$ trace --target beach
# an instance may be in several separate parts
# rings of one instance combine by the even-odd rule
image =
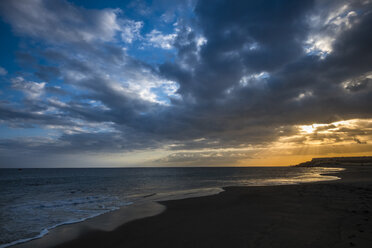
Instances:
[[[106,223],[122,218],[119,211],[114,213],[118,216],[114,218],[109,214],[93,218],[88,229],[86,224],[65,225],[65,232],[57,228],[57,234],[52,232],[41,239],[22,244],[14,247],[57,247],[61,248],[74,247],[372,247],[372,216],[371,212],[372,200],[372,166],[354,166],[336,174],[340,180],[292,185],[241,187],[226,187],[224,192],[215,195],[186,199],[160,202],[166,209],[162,209],[157,205],[157,213],[146,212],[148,217],[130,221],[120,226],[119,222],[103,231],[102,225],[111,226]],[[76,236],[61,244],[50,243],[46,238],[63,239],[68,228],[73,229]],[[76,232],[79,227],[80,231]]]

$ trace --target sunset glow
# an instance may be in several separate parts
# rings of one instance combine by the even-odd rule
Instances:
[[[240,6],[227,1],[220,1],[210,4],[205,1],[135,1],[113,2],[68,0],[2,0],[0,6],[2,43],[0,61],[0,167],[72,167],[179,166],[255,166],[290,165],[313,157],[336,156],[372,155],[372,62],[371,35],[366,35],[370,22],[371,1],[285,1],[279,4],[263,1],[243,1]]]

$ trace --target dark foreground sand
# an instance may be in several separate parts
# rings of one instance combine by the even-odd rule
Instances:
[[[159,215],[129,222],[109,232],[105,231],[90,231],[82,234],[79,238],[63,244],[57,247],[63,248],[72,247],[168,247],[258,247],[309,247],[313,248],[324,247],[372,247],[372,167],[350,167],[345,171],[338,174],[343,180],[296,185],[256,187],[232,187],[217,195],[189,199],[161,202],[168,208]]]

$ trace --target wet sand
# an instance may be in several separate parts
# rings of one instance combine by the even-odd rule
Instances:
[[[307,247],[315,248],[320,247],[372,247],[372,167],[350,167],[346,170],[337,174],[342,180],[294,185],[246,187],[230,187],[220,194],[211,196],[161,202],[167,208],[161,214],[129,222],[111,231],[97,230],[87,230],[81,233],[79,237],[55,247],[63,248],[72,247],[175,247]],[[94,223],[99,227],[99,221]]]

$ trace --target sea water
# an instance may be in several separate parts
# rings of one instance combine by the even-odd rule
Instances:
[[[0,169],[0,248],[41,237],[51,229],[60,225],[79,222],[136,202],[146,200],[152,201],[156,200],[177,199],[218,193],[222,191],[222,187],[231,186],[256,186],[292,184],[307,182],[338,179],[334,176],[323,176],[322,173],[330,173],[342,170],[337,168],[258,167],[234,168],[153,168],[65,169]]]

